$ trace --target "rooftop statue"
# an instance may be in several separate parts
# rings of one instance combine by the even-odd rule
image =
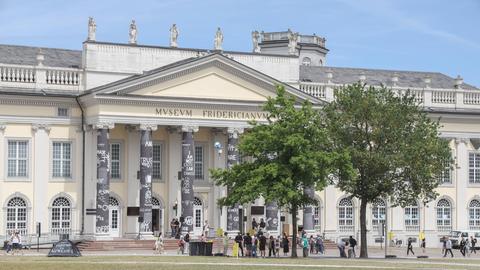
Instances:
[[[253,51],[255,53],[260,53],[260,49],[261,51],[259,44],[260,37],[260,33],[256,30],[252,32]]]
[[[170,29],[170,46],[173,47],[178,47],[177,40],[179,33],[178,29],[176,25],[177,24],[173,24],[171,28]]]
[[[95,41],[96,37],[96,24],[93,18],[94,17],[89,17],[88,26],[88,35],[87,40],[91,41]]]
[[[220,28],[221,27],[218,27],[216,33],[214,41],[214,50],[222,50],[223,36],[223,34]]]
[[[135,20],[132,20],[131,25],[130,23],[129,38],[129,43],[132,44],[136,44],[137,42],[137,29],[136,25]]]
[[[287,33],[289,44],[288,42],[289,54],[294,55],[296,54],[296,48],[298,40],[298,33],[293,33],[291,29],[288,29],[288,35]]]

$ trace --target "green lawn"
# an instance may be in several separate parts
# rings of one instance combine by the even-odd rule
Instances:
[[[258,259],[207,257],[146,256],[88,256],[77,258],[56,258],[21,256],[2,256],[0,260],[0,269],[31,270],[71,270],[81,269],[94,270],[112,270],[135,269],[145,270],[149,269],[184,270],[210,270],[237,269],[246,270],[253,269],[257,270],[264,269],[280,270],[295,269],[324,269],[328,270],[335,269],[423,269],[479,269],[480,260],[474,259],[457,259],[453,260],[431,259],[422,260],[414,259],[399,259],[393,260],[371,259],[366,260],[356,259],[355,260],[318,258],[300,259],[291,259],[287,258],[277,259]]]

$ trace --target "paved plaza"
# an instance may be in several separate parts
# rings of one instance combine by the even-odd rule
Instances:
[[[440,249],[428,249],[423,254],[420,249],[415,250],[416,255],[428,255],[429,259],[419,259],[413,256],[407,257],[403,248],[391,248],[389,254],[397,255],[398,259],[383,259],[384,251],[378,248],[369,248],[370,259],[339,259],[336,249],[327,250],[326,255],[313,255],[308,258],[292,259],[288,257],[274,258],[243,258],[221,257],[195,257],[184,255],[178,255],[173,251],[169,251],[165,254],[159,255],[147,250],[142,251],[88,252],[83,252],[82,257],[76,258],[50,258],[46,257],[48,250],[42,249],[38,252],[34,250],[25,251],[24,255],[14,256],[0,256],[0,269],[50,269],[88,269],[92,270],[99,269],[174,269],[178,270],[185,269],[270,269],[337,269],[341,268],[352,269],[478,269],[480,262],[480,254],[465,258],[461,257],[458,250],[454,251],[455,258],[442,258]]]

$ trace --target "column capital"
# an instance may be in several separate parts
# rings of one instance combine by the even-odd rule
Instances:
[[[158,127],[158,125],[152,124],[140,124],[138,128],[140,130],[147,130],[156,131]]]
[[[6,128],[6,123],[0,123],[0,132],[4,132]]]
[[[227,129],[227,133],[239,134],[243,134],[244,132],[244,128],[240,127],[228,127]]]
[[[32,125],[32,131],[36,132],[40,130],[44,130],[47,133],[49,133],[51,129],[51,127],[47,124],[35,123],[33,124]]]
[[[92,124],[92,128],[95,129],[113,129],[114,127],[114,123],[110,122],[99,122]]]
[[[458,137],[456,138],[455,139],[455,143],[458,144],[462,143],[467,144],[468,144],[468,143],[470,140],[470,138],[462,137]]]
[[[181,131],[184,132],[198,132],[199,128],[198,125],[184,125],[182,126],[181,127]]]

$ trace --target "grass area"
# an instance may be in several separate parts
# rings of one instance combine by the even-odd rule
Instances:
[[[0,269],[31,270],[78,270],[82,269],[95,270],[117,270],[130,269],[147,270],[151,269],[180,270],[211,270],[236,269],[243,270],[256,269],[254,270],[267,269],[277,270],[322,269],[328,270],[339,269],[400,269],[404,270],[413,269],[479,269],[480,259],[457,259],[453,260],[431,259],[397,259],[393,260],[371,259],[366,260],[360,259],[351,260],[343,259],[318,258],[300,259],[291,259],[287,258],[277,259],[260,259],[208,257],[148,256],[88,256],[76,258],[56,258],[21,256],[2,256],[0,260]]]

